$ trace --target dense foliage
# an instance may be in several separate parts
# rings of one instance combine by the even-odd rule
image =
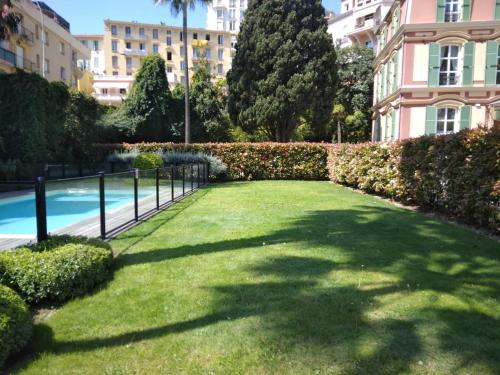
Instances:
[[[331,153],[329,160],[330,179],[334,182],[349,185],[360,189],[394,198],[407,203],[442,212],[470,224],[489,228],[498,231],[500,224],[500,151],[498,146],[500,142],[500,129],[497,128],[489,131],[481,129],[464,131],[451,135],[439,137],[424,137],[388,144],[375,144],[345,145],[335,148]]]
[[[146,170],[159,168],[163,167],[163,160],[161,155],[157,153],[142,153],[137,155],[137,156],[133,162],[133,167],[142,170]]]
[[[249,132],[265,131],[270,140],[285,142],[290,140],[302,117],[314,112],[315,124],[320,124],[328,120],[334,96],[335,80],[335,52],[331,36],[327,31],[325,12],[320,0],[272,0],[268,1],[254,0],[249,3],[238,37],[236,53],[227,79],[229,88],[228,107],[233,122]]]
[[[35,303],[46,300],[53,301],[64,301],[87,292],[108,277],[112,258],[112,252],[108,244],[94,240],[88,241],[81,238],[72,239],[66,236],[60,239],[56,238],[47,243],[0,253],[0,282],[18,291],[25,300],[31,303]]]
[[[81,93],[72,92],[63,82],[49,82],[36,74],[29,74],[19,70],[16,74],[0,75],[0,138],[0,162],[10,160],[10,163],[16,165],[18,170],[30,174],[27,165],[50,162],[78,162],[91,160],[94,151],[91,146],[97,139],[97,121],[99,114],[99,107],[94,98]]]
[[[12,5],[10,0],[2,0],[0,3],[1,8],[0,19],[0,40],[8,39],[9,34],[13,34],[18,32],[20,21],[21,23],[21,17],[12,11]],[[9,10],[4,14],[5,9]]]
[[[138,150],[142,152],[172,151],[202,153],[213,156],[221,160],[227,167],[227,177],[236,180],[267,179],[289,179],[324,180],[328,178],[327,164],[328,150],[328,145],[324,144],[310,143],[223,143],[219,144],[215,143],[183,145],[168,143],[144,143],[136,144],[102,145],[101,152],[110,153],[131,150]]]
[[[32,318],[28,307],[21,297],[11,289],[3,285],[0,285],[0,369],[8,356],[21,350],[28,342],[32,333]]]

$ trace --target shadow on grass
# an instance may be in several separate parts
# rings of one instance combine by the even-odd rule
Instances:
[[[49,328],[42,325],[37,328],[38,352],[60,353],[90,351],[102,348],[120,346],[168,335],[176,334],[219,323],[229,324],[245,317],[259,316],[268,340],[276,340],[289,348],[306,344],[331,350],[331,354],[343,351],[347,353],[340,363],[352,363],[341,371],[347,374],[410,372],[420,360],[433,356],[424,348],[421,331],[426,328],[433,335],[435,349],[461,358],[454,372],[477,364],[494,373],[500,366],[500,358],[497,353],[500,340],[500,315],[485,314],[484,303],[496,304],[500,297],[500,257],[497,244],[451,226],[417,214],[390,208],[357,206],[352,209],[307,212],[285,229],[263,236],[121,255],[120,266],[160,262],[187,256],[194,256],[246,249],[267,244],[295,243],[303,249],[304,257],[279,256],[248,266],[247,272],[256,278],[270,276],[280,281],[217,286],[211,289],[215,300],[211,314],[162,326],[89,340],[55,341]],[[384,310],[383,296],[400,297],[401,293],[413,294],[422,291],[430,293],[430,305],[408,307],[406,316],[393,317]],[[325,276],[341,270],[357,273],[361,270],[381,273],[396,281],[377,284],[352,281],[352,285],[337,285]],[[348,260],[338,263],[306,255],[309,247],[329,248]],[[453,309],[437,302],[440,296],[451,296],[469,307]],[[369,314],[377,309],[385,312],[383,318],[375,319]],[[371,347],[367,353],[358,349],[366,343]]]

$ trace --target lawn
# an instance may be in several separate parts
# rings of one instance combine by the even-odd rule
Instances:
[[[382,373],[495,374],[500,368],[500,248],[498,243],[470,231],[325,182],[266,182],[222,183],[205,188],[111,243],[119,253],[113,279],[93,294],[66,304],[37,325],[31,351],[37,354],[21,362],[15,370],[27,374],[374,374]]]

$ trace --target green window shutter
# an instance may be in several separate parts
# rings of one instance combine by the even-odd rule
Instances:
[[[462,21],[470,21],[471,17],[471,0],[462,0]]]
[[[500,0],[496,0],[495,17],[496,20],[500,20]]]
[[[429,66],[428,85],[431,87],[437,87],[439,84],[439,79],[440,57],[440,45],[437,43],[429,43]]]
[[[399,6],[395,9],[394,14],[394,28],[396,33],[399,28],[400,26],[400,21],[401,13],[400,6]]]
[[[445,0],[437,0],[437,13],[436,22],[440,23],[444,22],[445,16]]]
[[[467,105],[461,108],[460,113],[460,130],[467,129],[471,127],[471,106]]]
[[[382,100],[385,96],[385,69],[386,71],[385,65],[382,65],[381,70],[381,91],[380,89],[381,98]]]
[[[463,86],[471,86],[473,83],[474,61],[475,42],[467,42],[464,46],[464,52],[463,75]]]
[[[496,85],[497,66],[498,56],[498,43],[495,41],[488,41],[486,48],[486,75],[485,80],[486,85]]]
[[[392,123],[391,126],[391,139],[395,139],[396,120],[396,112],[393,112],[391,116]]]
[[[390,77],[391,71],[391,61],[389,60],[386,65],[386,70],[385,75],[386,79],[385,88],[385,96],[391,94],[391,88],[390,81],[391,75]]]
[[[425,131],[425,135],[433,135],[436,133],[437,121],[437,108],[433,106],[427,106],[426,109],[426,118]]]
[[[396,51],[393,61],[394,61],[393,68],[394,72],[393,73],[393,92],[397,90],[399,87],[399,81],[398,83],[399,78],[398,73],[399,75],[399,51],[400,50]]]

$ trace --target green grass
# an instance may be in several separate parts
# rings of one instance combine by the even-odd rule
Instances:
[[[31,351],[37,354],[18,364],[17,371],[27,374],[334,374],[419,373],[442,374],[495,374],[500,368],[500,249],[497,243],[463,228],[395,207],[376,198],[363,195],[323,182],[269,182],[213,184],[112,242],[114,249],[120,252],[113,280],[92,295],[70,302],[37,326]]]

